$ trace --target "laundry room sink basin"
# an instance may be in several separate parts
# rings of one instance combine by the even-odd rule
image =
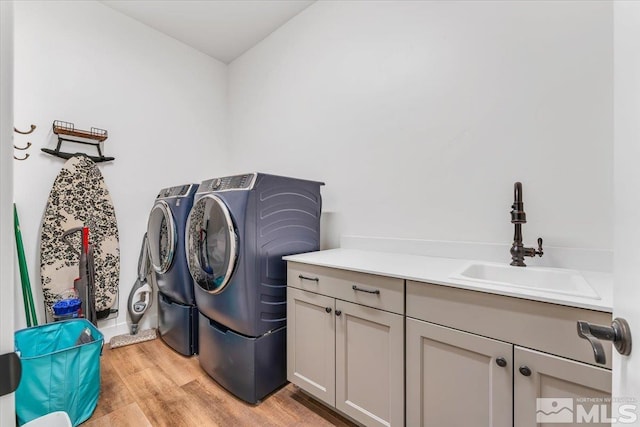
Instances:
[[[532,291],[567,295],[593,299],[601,299],[580,272],[572,270],[532,267],[515,267],[508,265],[477,262],[467,265],[463,270],[451,276],[451,279],[482,284],[493,287],[528,289]]]

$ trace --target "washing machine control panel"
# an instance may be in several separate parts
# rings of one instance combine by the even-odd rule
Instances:
[[[216,178],[203,182],[202,189],[206,191],[218,191],[241,190],[251,190],[255,181],[256,173],[250,174],[231,176]]]
[[[193,184],[184,185],[167,188],[161,190],[156,198],[184,197],[187,196]]]

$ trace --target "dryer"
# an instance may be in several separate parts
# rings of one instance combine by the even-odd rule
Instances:
[[[157,196],[149,216],[147,233],[151,263],[154,272],[158,290],[158,329],[161,339],[177,352],[188,356],[197,353],[197,330],[198,324],[193,281],[188,269],[184,246],[184,239],[186,222],[193,203],[193,199],[198,187],[197,183],[178,186],[162,189]]]
[[[201,184],[187,223],[186,240],[187,262],[195,284],[195,297],[199,313],[200,366],[215,380],[239,398],[251,403],[256,403],[286,382],[286,264],[281,257],[292,254],[319,250],[321,202],[320,187],[323,183],[258,173],[208,179]]]

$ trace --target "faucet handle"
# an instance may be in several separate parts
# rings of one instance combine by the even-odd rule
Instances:
[[[540,236],[537,240],[538,246],[538,250],[534,253],[542,257],[544,253],[543,250],[543,240]]]

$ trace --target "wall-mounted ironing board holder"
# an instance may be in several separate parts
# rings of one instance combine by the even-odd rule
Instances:
[[[114,157],[104,156],[102,152],[100,144],[108,138],[108,133],[106,130],[92,127],[90,131],[75,129],[73,123],[56,120],[53,123],[53,133],[58,136],[58,142],[55,149],[41,148],[43,152],[65,159],[78,155],[83,155],[89,158],[96,163],[111,161],[115,159]],[[62,142],[69,142],[92,146],[96,148],[98,156],[95,156],[80,152],[72,153],[61,151]]]

